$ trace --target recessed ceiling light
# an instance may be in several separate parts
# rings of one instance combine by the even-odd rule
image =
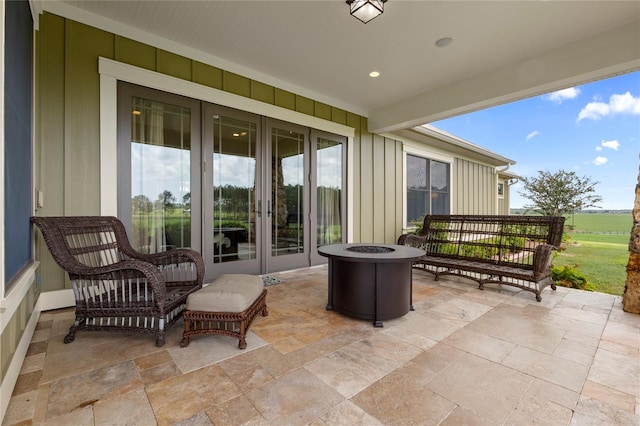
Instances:
[[[435,45],[438,47],[445,47],[451,44],[453,40],[452,38],[448,37],[444,37],[439,39],[435,42]]]
[[[369,73],[369,76],[373,78],[375,78],[379,76],[380,76],[380,72],[376,71],[373,71]]]

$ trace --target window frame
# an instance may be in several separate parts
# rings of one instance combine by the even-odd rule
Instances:
[[[403,195],[403,227],[406,229],[415,228],[412,224],[407,221],[408,209],[408,199],[407,195],[408,191],[407,168],[407,156],[411,155],[412,156],[422,158],[430,162],[433,161],[444,163],[448,165],[448,170],[449,202],[448,211],[452,212],[453,194],[453,173],[454,157],[445,154],[406,144],[403,144],[403,183],[402,187]],[[430,175],[429,182],[431,182],[431,168],[429,169]],[[431,186],[429,183],[429,194],[431,194]]]

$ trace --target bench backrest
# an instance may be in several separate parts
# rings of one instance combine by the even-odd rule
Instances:
[[[561,243],[564,225],[564,217],[552,216],[471,215],[429,215],[425,217],[421,235],[427,238],[427,255],[470,260],[478,260],[499,265],[509,265],[530,269],[533,264],[533,253],[539,244],[550,244],[559,249]]]

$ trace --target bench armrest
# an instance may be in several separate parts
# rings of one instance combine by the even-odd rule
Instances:
[[[398,245],[403,245],[417,248],[421,249],[426,250],[427,244],[427,240],[426,236],[422,236],[413,234],[404,234],[399,237],[398,241]]]
[[[540,244],[535,248],[533,260],[533,267],[534,275],[544,275],[550,273],[550,269],[552,257],[552,252],[555,247],[549,244]]]

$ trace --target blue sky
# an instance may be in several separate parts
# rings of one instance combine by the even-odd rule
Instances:
[[[596,193],[603,198],[599,206],[605,209],[632,209],[639,169],[640,139],[640,72],[635,72],[523,100],[432,123],[432,125],[493,152],[516,161],[509,171],[521,176],[537,178],[539,169],[554,173],[560,170],[575,171],[577,175],[599,182]],[[523,186],[519,183],[511,187],[511,208],[518,208],[531,203],[519,194]]]

